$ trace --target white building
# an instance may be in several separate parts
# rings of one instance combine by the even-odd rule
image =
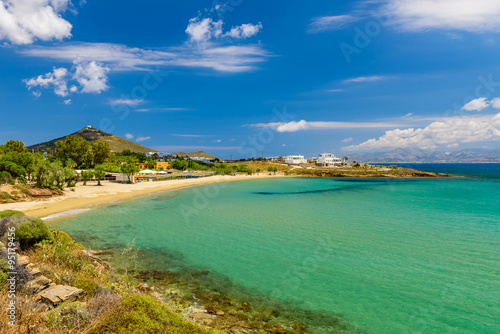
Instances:
[[[284,162],[288,164],[296,164],[307,163],[307,160],[301,155],[288,155],[290,156],[286,156]]]
[[[330,153],[323,153],[322,155],[321,153],[315,165],[329,167],[339,166],[343,163],[342,162],[341,158],[335,157],[335,155]]]

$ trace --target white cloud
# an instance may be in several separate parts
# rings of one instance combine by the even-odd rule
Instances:
[[[483,98],[478,98],[471,101],[466,104],[462,107],[462,110],[469,111],[481,111],[486,108],[489,107],[490,103],[488,102],[486,97],[481,97]]]
[[[313,18],[311,22],[308,27],[308,33],[318,33],[333,30],[337,30],[342,29],[348,26],[352,23],[359,21],[360,19],[359,17],[352,15],[340,15],[336,16],[325,16]]]
[[[136,142],[140,142],[145,141],[151,139],[151,137],[147,136],[149,137],[144,137],[140,136],[142,137],[137,137],[136,140]]]
[[[458,30],[463,30],[473,32],[496,32],[500,31],[500,1],[496,0],[422,0],[418,1],[412,0],[386,0],[387,4],[382,9],[393,14],[392,23],[406,31],[421,31],[433,29]]]
[[[343,148],[346,150],[387,150],[399,148],[435,149],[441,146],[449,146],[453,147],[460,143],[464,143],[488,141],[496,141],[500,140],[500,113],[495,115],[460,117],[455,117],[447,119],[443,121],[434,122],[424,128],[417,128],[399,129],[388,131],[382,136],[377,139],[371,139],[360,144],[350,146]]]
[[[126,136],[125,137],[130,140],[131,139],[135,138],[134,137],[132,134],[128,133],[124,135]]]
[[[299,122],[293,121],[279,125],[276,129],[279,132],[295,132],[301,130],[306,130],[308,127],[308,123],[304,120],[300,120]]]
[[[286,123],[281,122],[249,124],[248,126],[260,128],[271,128],[275,129],[279,132],[294,132],[302,130],[317,130],[340,129],[369,128],[378,128],[399,127],[404,125],[399,123],[383,122],[341,122],[319,121],[314,121],[310,122],[308,121],[302,120],[298,122],[294,121]]]
[[[82,63],[77,65],[73,78],[80,84],[82,93],[92,93],[99,94],[103,91],[107,90],[109,87],[107,84],[107,73],[109,69],[94,61],[87,63]]]
[[[63,103],[66,105],[68,105],[72,103],[72,100],[70,99],[66,99],[68,100],[64,100]]]
[[[362,77],[358,77],[344,80],[343,82],[346,83],[353,83],[372,82],[379,81],[389,79],[389,77],[385,76],[364,76]]]
[[[350,142],[354,139],[351,137],[349,137],[342,140],[343,144],[344,143]]]
[[[256,25],[250,24],[243,24],[239,26],[235,27],[232,27],[230,31],[225,34],[225,36],[228,36],[237,39],[243,39],[251,37],[255,35],[261,31],[263,27],[262,23],[258,22],[260,23]]]
[[[217,140],[212,141],[215,143],[220,143],[223,141],[219,139]]]
[[[186,67],[209,68],[217,71],[238,73],[256,69],[255,65],[266,60],[271,54],[260,45],[235,45],[223,46],[206,43],[203,47],[190,45],[158,49],[145,49],[128,47],[124,45],[104,43],[65,43],[64,45],[52,46],[32,46],[19,52],[25,55],[35,57],[45,58],[72,63],[76,60],[78,62],[85,62],[96,61],[106,64],[112,70],[142,70],[160,69],[158,67]]]
[[[327,90],[327,92],[342,92],[345,90],[339,89],[329,89],[331,90]]]
[[[65,38],[71,37],[71,33],[72,25],[67,21],[61,17],[60,13],[64,12],[71,4],[71,0],[0,0],[0,40],[7,40],[14,44],[31,44],[37,39],[46,41],[51,40],[61,40]]]
[[[496,97],[498,98],[493,98],[490,103],[492,108],[496,109],[500,109],[500,98]]]
[[[53,89],[55,94],[64,97],[68,95],[67,79],[68,75],[68,70],[65,68],[56,68],[54,67],[52,72],[47,73],[44,75],[40,75],[36,78],[26,79],[22,81],[27,85],[28,89],[35,87],[39,87],[47,89]]]
[[[47,89],[53,89],[55,94],[64,97],[68,96],[69,94],[78,92],[78,86],[72,85],[68,90],[68,84],[70,79],[77,81],[80,87],[80,93],[98,93],[109,88],[106,83],[107,79],[106,72],[107,74],[108,69],[95,62],[76,64],[73,69],[74,73],[71,75],[69,70],[63,67],[59,68],[53,68],[53,71],[30,79],[23,80],[29,89],[35,87],[39,87]]]
[[[113,99],[109,101],[109,104],[114,105],[120,105],[135,106],[146,102],[145,100],[141,99]]]
[[[201,43],[202,42],[206,42],[213,38],[219,38],[222,34],[222,26],[223,22],[220,20],[214,22],[211,18],[205,18],[201,19],[198,17],[189,20],[189,24],[185,31],[189,36],[191,42]]]
[[[38,91],[34,91],[33,93],[32,91],[32,94],[37,100],[40,96],[41,98],[42,93]]]

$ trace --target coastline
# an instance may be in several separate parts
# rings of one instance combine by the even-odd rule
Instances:
[[[107,182],[102,182],[102,186],[99,187],[92,183],[84,186],[80,183],[75,187],[75,192],[68,189],[64,189],[64,195],[50,198],[45,200],[0,204],[0,211],[7,210],[16,210],[24,212],[26,215],[44,219],[49,223],[55,219],[66,218],[97,207],[123,201],[135,199],[164,192],[202,185],[215,183],[257,179],[285,177],[284,175],[260,175],[226,176],[215,176],[200,178],[130,184],[122,184]]]

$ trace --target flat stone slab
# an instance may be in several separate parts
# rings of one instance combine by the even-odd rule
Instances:
[[[17,263],[22,266],[25,267],[30,263],[28,258],[24,256],[17,256]]]
[[[28,282],[25,286],[28,292],[35,294],[47,288],[52,282],[53,281],[44,276],[38,276],[33,280]]]
[[[46,302],[54,306],[56,306],[63,302],[71,302],[77,300],[79,297],[84,295],[86,293],[81,289],[75,288],[75,287],[59,285],[54,285],[42,291],[39,295],[42,301]]]

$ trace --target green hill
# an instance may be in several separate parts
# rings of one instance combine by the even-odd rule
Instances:
[[[172,153],[170,154],[184,157],[195,157],[213,159],[217,159],[217,157],[203,151],[199,151],[197,152],[193,152],[189,153],[181,152]]]
[[[120,152],[124,150],[129,150],[133,152],[143,153],[152,152],[157,152],[157,151],[128,140],[105,132],[90,126],[88,126],[70,135],[81,137],[92,142],[99,140],[99,139],[109,144],[110,148],[113,152]],[[49,141],[33,145],[27,147],[28,150],[41,151],[45,151],[49,148],[54,153],[56,146],[56,141],[65,140],[67,136],[63,137],[57,138]]]

